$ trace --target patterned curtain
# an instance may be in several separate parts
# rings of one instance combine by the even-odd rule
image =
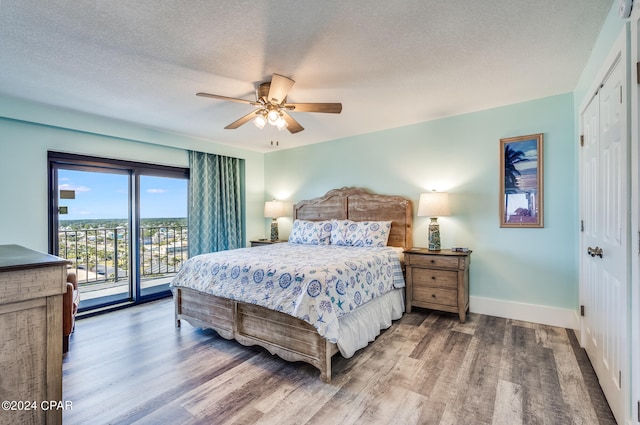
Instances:
[[[193,151],[189,151],[190,180],[189,191],[189,256],[192,257],[199,254],[237,248],[244,246],[243,240],[241,204],[241,186],[240,175],[241,163],[240,159]]]

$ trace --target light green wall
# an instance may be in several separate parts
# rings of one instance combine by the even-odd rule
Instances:
[[[416,204],[420,193],[433,189],[450,192],[452,216],[440,219],[443,246],[460,245],[473,249],[471,268],[471,295],[475,296],[563,308],[576,309],[578,275],[576,254],[578,237],[576,164],[572,93],[560,95],[470,114],[298,148],[265,154],[265,185],[267,196],[296,201],[318,196],[330,189],[345,186],[361,186],[376,193],[402,195],[414,200],[414,245],[426,247],[428,218],[415,217]],[[499,195],[499,138],[544,132],[544,211],[545,227],[541,229],[504,229],[499,227],[498,199]],[[281,233],[285,236],[290,232],[291,218],[280,220]]]
[[[245,159],[246,215],[246,229],[247,239],[264,236],[264,220],[262,213],[264,198],[264,155],[196,139],[156,131],[117,121],[40,105],[15,99],[0,97],[0,197],[2,204],[0,211],[0,244],[18,244],[37,250],[46,252],[48,248],[47,209],[47,154],[48,150],[176,166],[188,166],[188,149],[237,157]]]

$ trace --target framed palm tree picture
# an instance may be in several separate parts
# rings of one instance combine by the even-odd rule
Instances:
[[[523,228],[544,228],[543,213],[543,133],[500,139],[500,192],[499,197],[500,227]]]

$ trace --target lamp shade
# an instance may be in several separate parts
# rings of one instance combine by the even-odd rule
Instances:
[[[254,125],[260,129],[263,129],[267,121],[265,117],[262,115],[258,115],[253,121]]]
[[[276,218],[281,217],[285,215],[285,207],[284,202],[273,200],[275,201],[269,201],[265,202],[264,213],[264,217]]]
[[[272,125],[276,125],[277,122],[280,117],[280,116],[277,110],[275,109],[270,109],[267,115],[267,121]]]
[[[423,193],[420,196],[417,216],[436,217],[447,216],[451,215],[449,201],[449,197],[447,192],[434,192]]]

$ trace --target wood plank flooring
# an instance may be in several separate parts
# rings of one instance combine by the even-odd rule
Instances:
[[[331,384],[321,383],[317,369],[303,363],[288,363],[257,347],[248,347],[221,338],[214,331],[195,329],[185,322],[180,330],[173,327],[173,300],[168,299],[77,321],[63,366],[63,399],[72,402],[73,409],[64,411],[64,424],[452,424],[616,424],[585,353],[580,347],[573,332],[563,329],[474,314],[468,314],[466,324],[459,324],[456,315],[417,309],[397,321],[374,342],[350,359],[336,355],[333,359],[333,379]]]

